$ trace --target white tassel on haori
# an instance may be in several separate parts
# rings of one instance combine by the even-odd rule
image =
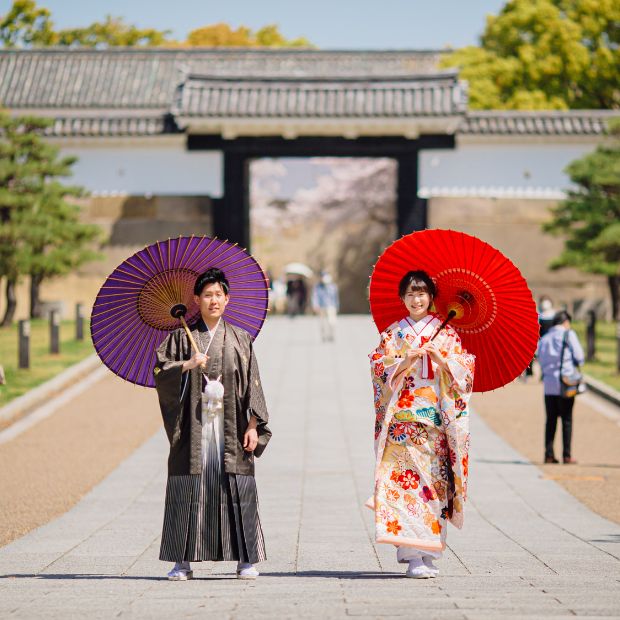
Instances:
[[[204,409],[207,415],[207,419],[213,419],[223,408],[224,387],[220,380],[221,378],[221,374],[217,379],[211,380],[206,376],[206,384],[204,388],[202,398],[205,406]]]

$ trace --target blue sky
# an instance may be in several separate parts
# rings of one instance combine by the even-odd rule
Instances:
[[[107,14],[124,17],[128,21],[140,26],[172,30],[175,38],[184,38],[189,31],[199,26],[223,21],[235,26],[243,24],[255,29],[270,23],[277,23],[286,37],[305,36],[318,47],[332,49],[439,49],[446,46],[459,47],[470,44],[475,44],[484,27],[486,14],[498,12],[505,0],[312,0],[308,1],[288,0],[101,0],[38,0],[38,4],[50,9],[57,27],[81,26],[103,18]],[[13,3],[9,0],[0,0],[0,13],[4,14]]]

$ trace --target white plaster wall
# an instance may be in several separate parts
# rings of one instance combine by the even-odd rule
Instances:
[[[547,141],[492,140],[488,141],[460,137],[456,150],[423,150],[420,159],[420,188],[436,195],[443,190],[467,189],[469,193],[476,194],[478,189],[499,188],[525,191],[540,189],[561,192],[569,187],[569,180],[563,171],[569,163],[594,149],[598,141],[570,141],[552,138]],[[222,196],[222,154],[217,151],[187,151],[183,140],[149,144],[144,141],[107,142],[100,140],[87,143],[62,144],[62,152],[80,158],[74,167],[73,183],[84,186],[93,193],[124,193],[132,195],[206,195],[216,198]],[[318,174],[308,163],[307,181]],[[297,161],[291,172],[298,178],[300,165]]]
[[[422,151],[420,161],[420,187],[431,191],[440,188],[511,188],[524,190],[539,188],[551,189],[559,192],[567,189],[570,185],[568,177],[563,171],[570,162],[595,149],[597,142],[562,142],[552,138],[545,142],[503,142],[472,143],[464,140],[458,142],[456,150],[430,150]]]
[[[73,155],[79,158],[73,168],[74,174],[71,178],[71,183],[83,186],[93,193],[122,193],[132,195],[206,195],[216,198],[222,196],[222,157],[219,151],[186,151],[184,144],[143,146],[101,144],[90,146],[71,145],[62,148],[62,155]]]

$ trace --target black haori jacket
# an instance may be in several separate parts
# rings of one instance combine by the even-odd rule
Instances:
[[[216,363],[224,388],[224,468],[228,474],[254,475],[254,457],[262,454],[271,436],[271,432],[267,426],[268,414],[251,339],[247,332],[222,320],[215,334],[213,343],[209,348],[208,370]],[[157,391],[165,429],[170,443],[170,452],[168,462],[168,475],[200,474],[202,466],[201,445],[202,369],[195,368],[183,373],[181,368],[184,361],[190,359],[193,353],[189,339],[184,329],[177,329],[169,334],[156,351],[157,363],[154,372]],[[254,415],[257,419],[258,444],[253,454],[243,450],[243,437],[248,425],[249,415]],[[199,343],[207,329],[203,321],[199,320],[191,329],[195,341]]]

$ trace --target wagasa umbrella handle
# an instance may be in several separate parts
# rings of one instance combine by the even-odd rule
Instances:
[[[437,329],[433,336],[431,337],[430,342],[432,342],[435,338],[457,314],[458,313],[454,310],[450,310],[447,317]]]
[[[187,311],[187,309],[184,304],[177,304],[170,311],[171,315],[175,318],[179,318],[186,332],[191,344],[193,348],[196,353],[201,353],[193,337],[185,320],[184,316]],[[201,368],[205,368],[207,364],[202,364]]]

